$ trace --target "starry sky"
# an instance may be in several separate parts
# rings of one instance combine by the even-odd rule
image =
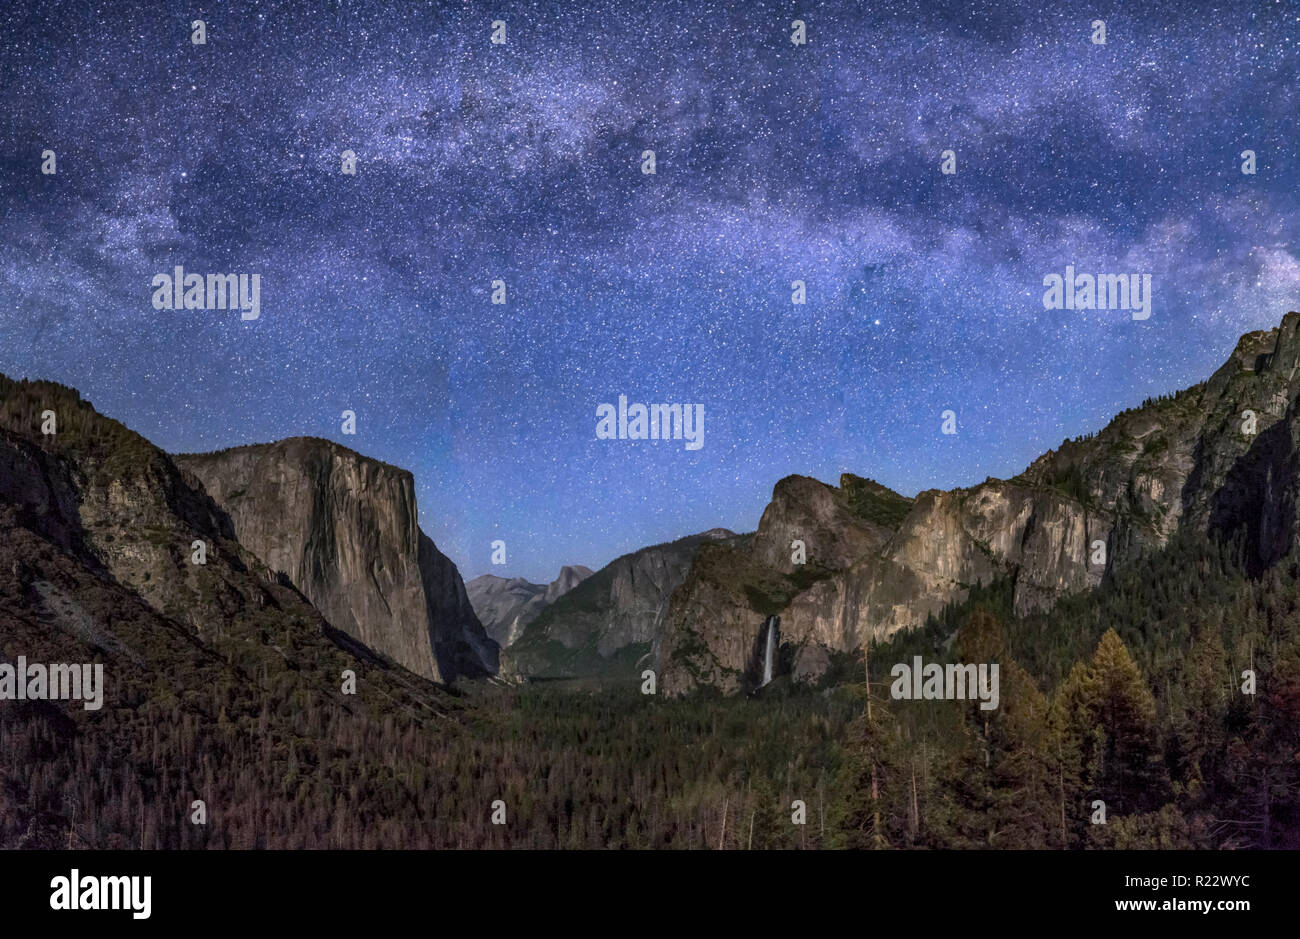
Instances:
[[[944,2],[422,2],[100,3],[16,0],[0,9],[0,372],[61,381],[168,451],[197,451],[299,435],[325,436],[414,472],[423,527],[469,578],[485,572],[549,582],[566,562],[598,567],[629,550],[718,526],[753,531],[777,479],[795,472],[833,482],[849,470],[909,494],[1013,475],[1062,439],[1097,430],[1117,411],[1209,377],[1244,331],[1271,327],[1300,304],[1299,5],[1282,3]],[[261,319],[246,322],[234,311],[153,309],[151,278],[180,264],[191,272],[261,274]],[[1151,273],[1155,303],[1146,322],[1119,311],[1043,310],[1043,276],[1078,271]],[[704,404],[704,443],[596,440],[597,404],[629,401]],[[206,21],[207,45],[190,43],[190,20]],[[40,174],[44,149],[57,152],[57,175]],[[494,539],[507,542],[507,565],[490,564]],[[958,434],[940,434],[942,411],[957,413]],[[793,19],[807,23],[807,45],[790,43]],[[507,304],[491,304],[492,280],[507,282]],[[791,281],[806,281],[807,304],[791,304]],[[357,412],[357,435],[341,434],[343,410]],[[1106,21],[1106,45],[1090,42],[1092,20]],[[1244,149],[1257,152],[1257,174],[1240,172]],[[356,176],[339,172],[346,149],[357,153]],[[489,42],[496,19],[507,23],[505,45]],[[640,172],[645,149],[656,151],[657,173]],[[946,149],[956,152],[957,173],[939,172]]]

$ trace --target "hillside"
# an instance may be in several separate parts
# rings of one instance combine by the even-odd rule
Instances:
[[[1011,480],[990,479],[966,489],[923,491],[911,501],[846,473],[838,489],[798,475],[779,481],[749,551],[701,553],[667,614],[658,662],[670,694],[709,684],[733,692],[753,684],[755,640],[768,614],[781,615],[782,660],[788,663],[861,649],[870,642],[922,625],[930,615],[965,597],[973,584],[1004,578],[1012,584],[1012,610],[1018,617],[1049,609],[1062,598],[1093,589],[1183,532],[1223,535],[1243,530],[1251,549],[1250,569],[1257,571],[1283,557],[1294,543],[1298,478],[1294,443],[1300,364],[1300,313],[1288,313],[1276,329],[1244,335],[1223,366],[1204,383],[1122,413],[1096,434],[1064,442]],[[807,564],[792,564],[790,546],[795,538],[806,543]]]

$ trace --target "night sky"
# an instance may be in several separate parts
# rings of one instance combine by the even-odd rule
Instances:
[[[1273,326],[1300,303],[1299,6],[1271,3],[937,3],[572,3],[98,3],[13,0],[0,11],[0,372],[61,381],[166,450],[191,452],[300,435],[323,436],[414,471],[423,527],[469,578],[487,572],[547,581],[567,562],[599,567],[620,553],[716,526],[753,530],[778,478],[797,472],[832,482],[849,470],[909,494],[1013,475],[1064,438],[1097,430],[1117,411],[1209,377],[1242,332]],[[1121,311],[1043,310],[1044,276],[1077,271],[1151,273],[1155,303],[1146,322]],[[261,319],[226,310],[154,310],[151,279],[179,264],[191,272],[261,274]],[[633,401],[704,404],[704,443],[596,440],[597,405]],[[508,565],[490,565],[490,541],[506,540]],[[207,45],[191,44],[190,20],[206,21]],[[794,18],[807,22],[808,45],[790,43]],[[939,433],[944,410],[957,412],[958,434]],[[57,175],[40,173],[43,150],[57,152]],[[357,412],[357,435],[340,433],[344,409]],[[489,302],[495,279],[507,282],[507,305]],[[793,280],[807,282],[807,305],[791,304]],[[506,45],[489,43],[495,19],[507,22]],[[1090,42],[1092,20],[1106,21],[1106,45]],[[1241,173],[1244,149],[1257,152],[1258,173]],[[357,153],[356,176],[339,172],[346,149]],[[956,151],[957,174],[940,174],[945,149]],[[645,149],[656,151],[656,175],[640,172]]]

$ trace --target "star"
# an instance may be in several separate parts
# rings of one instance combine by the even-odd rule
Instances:
[[[422,526],[470,578],[484,571],[494,525],[512,537],[512,573],[547,583],[562,563],[600,564],[627,551],[717,526],[752,532],[777,480],[795,472],[834,482],[848,470],[908,494],[1014,475],[1062,439],[1098,431],[1098,416],[1195,382],[1214,369],[1244,331],[1269,327],[1300,302],[1300,217],[1292,174],[1300,128],[1287,92],[1298,70],[1295,20],[1278,5],[1245,13],[1231,4],[1189,16],[1141,3],[1096,47],[1087,20],[1045,4],[984,4],[942,17],[920,0],[874,9],[827,6],[805,11],[809,44],[790,43],[788,11],[768,4],[696,4],[686,19],[627,2],[581,17],[560,1],[499,12],[471,2],[433,18],[430,6],[356,2],[210,12],[204,46],[172,18],[123,13],[88,21],[72,4],[52,4],[0,36],[7,99],[0,135],[5,161],[0,207],[10,236],[0,248],[0,372],[60,380],[167,450],[199,450],[305,434],[323,435],[414,472]],[[595,438],[596,407],[619,398],[704,406],[702,449]],[[1109,310],[1044,310],[1043,278],[1066,269],[1153,275],[1153,316],[1143,323]],[[228,310],[153,310],[150,279],[179,265],[192,272],[261,275],[261,318],[250,323]],[[941,448],[933,415],[951,406],[963,431]],[[338,439],[337,414],[362,402],[357,435]],[[507,43],[492,45],[491,22],[507,19]],[[56,152],[57,174],[40,172],[42,151]],[[1257,154],[1255,174],[1240,171],[1245,149]],[[356,175],[342,172],[345,150],[356,154]]]

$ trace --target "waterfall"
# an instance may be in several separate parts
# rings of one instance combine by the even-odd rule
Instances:
[[[773,663],[777,625],[780,617],[770,616],[767,621],[767,633],[762,685],[770,683],[773,676]]]

